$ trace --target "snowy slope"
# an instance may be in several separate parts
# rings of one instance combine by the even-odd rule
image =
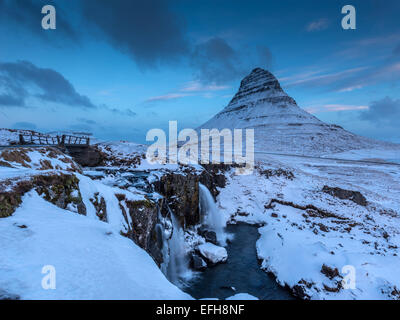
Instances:
[[[311,160],[298,157],[266,157],[258,163],[257,170],[253,175],[237,176],[232,172],[228,175],[228,182],[218,197],[218,206],[227,221],[236,222],[259,223],[264,226],[259,229],[260,237],[257,243],[257,253],[262,262],[262,268],[275,275],[278,284],[290,286],[301,298],[322,299],[400,299],[400,277],[397,271],[400,261],[397,250],[400,246],[400,174],[397,166],[388,164],[378,165],[374,164],[331,161],[320,159]],[[353,201],[336,197],[323,191],[324,186],[337,187],[347,190],[359,191],[366,199],[366,204],[358,204]],[[339,285],[346,274],[342,269],[347,266],[355,267],[355,289],[344,289]],[[326,270],[334,271],[331,278],[327,275]]]
[[[33,131],[26,130],[8,129],[4,128],[0,128],[0,145],[8,145],[11,143],[15,143],[19,141],[19,134],[22,133],[26,133],[31,132]]]
[[[356,149],[377,147],[386,148],[397,148],[400,152],[400,146],[376,141],[355,135],[335,125],[326,124],[297,106],[296,102],[283,91],[278,81],[271,73],[260,68],[256,68],[246,77],[242,80],[239,90],[228,105],[219,113],[200,127],[210,129],[240,129],[253,128],[255,132],[255,152],[273,152],[294,154],[317,155],[341,152]]]
[[[0,262],[0,289],[11,294],[18,294],[23,299],[190,299],[189,295],[185,294],[167,280],[150,256],[130,240],[121,236],[113,226],[57,207],[39,197],[36,192],[32,191],[24,196],[23,203],[11,217],[2,219],[0,225],[0,242],[4,244],[1,249]],[[56,289],[43,289],[41,284],[43,279],[42,268],[47,265],[54,266],[56,271]]]

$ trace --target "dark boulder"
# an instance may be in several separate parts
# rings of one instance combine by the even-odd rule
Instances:
[[[348,200],[352,201],[357,204],[363,206],[367,206],[367,202],[366,198],[360,193],[361,192],[342,189],[338,187],[334,187],[324,186],[322,190],[324,192],[340,199],[344,200]]]
[[[336,277],[339,276],[339,270],[336,268],[332,268],[324,264],[323,265],[321,269],[321,273],[322,273],[331,280]]]
[[[191,266],[194,270],[198,270],[201,271],[206,269],[207,268],[207,264],[203,259],[203,258],[196,254],[192,254],[191,259]]]
[[[218,245],[217,237],[215,232],[213,231],[208,230],[203,226],[198,229],[198,234],[204,238],[205,238],[206,241],[212,243],[216,245]]]

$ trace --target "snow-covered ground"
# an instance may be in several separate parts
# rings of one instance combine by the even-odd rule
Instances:
[[[17,193],[14,198],[18,198],[18,183],[30,181],[34,178],[53,175],[74,175],[79,181],[79,188],[72,193],[71,197],[80,198],[86,208],[86,215],[78,214],[76,206],[70,205],[63,209],[47,201],[34,190],[27,193],[22,197],[22,202],[11,216],[0,219],[0,241],[3,245],[0,251],[0,299],[8,296],[26,299],[192,299],[169,281],[148,253],[124,236],[132,225],[131,216],[123,213],[125,203],[119,201],[116,195],[124,196],[125,201],[145,201],[144,193],[132,187],[127,190],[107,185],[100,181],[81,174],[81,168],[69,157],[51,148],[17,148],[10,150],[3,150],[0,156],[0,191],[1,201],[5,201],[2,193]],[[48,270],[45,266],[54,267],[56,272],[56,289],[44,289],[41,284]],[[107,213],[105,222],[101,221],[93,202],[95,198],[104,200]],[[49,194],[53,196],[57,189],[50,189]]]
[[[278,283],[294,288],[298,295],[314,299],[399,299],[400,277],[397,272],[400,261],[398,250],[400,243],[400,171],[398,166],[308,159],[299,157],[277,156],[270,157],[265,155],[260,161],[258,170],[254,175],[244,176],[230,175],[226,188],[222,189],[218,199],[218,204],[226,220],[264,224],[259,230],[260,238],[257,243],[258,256],[262,261],[262,268],[275,275]],[[323,191],[324,186],[341,188],[347,190],[359,191],[366,199],[366,205],[349,200],[344,200]],[[346,279],[350,268],[355,271],[355,289],[342,288],[341,280]]]
[[[23,299],[190,299],[190,297],[168,281],[149,255],[130,240],[122,236],[112,225],[61,209],[44,200],[33,191],[24,196],[23,203],[11,217],[2,219],[0,223],[0,241],[2,245],[0,260],[0,288],[11,294],[18,294]],[[46,275],[52,275],[45,266],[55,267],[55,289],[46,289],[42,287],[42,282]]]
[[[330,159],[283,155],[257,154],[256,169],[253,175],[238,176],[231,171],[227,173],[227,186],[219,190],[217,205],[226,222],[243,222],[260,224],[257,253],[262,262],[261,267],[274,275],[279,284],[291,287],[299,297],[315,299],[395,299],[400,297],[400,277],[397,272],[400,261],[398,254],[400,243],[400,166],[379,161],[399,158],[396,150],[381,149],[361,150],[325,155]],[[70,157],[48,148],[2,150],[0,157],[0,179],[4,192],[5,180],[26,180],[33,176],[56,173],[75,175],[79,180],[79,191],[86,208],[86,215],[79,215],[74,208],[62,209],[46,201],[34,191],[25,194],[23,201],[11,217],[0,218],[0,242],[6,244],[0,251],[0,291],[26,299],[184,299],[191,298],[168,281],[151,257],[131,240],[119,235],[127,232],[130,224],[129,216],[124,216],[122,208],[124,204],[118,201],[116,194],[124,195],[127,200],[136,201],[144,200],[144,193],[133,186],[124,189],[116,187],[115,181],[106,175],[102,177],[95,170],[82,170]],[[128,168],[133,171],[154,170],[149,179],[161,169],[176,171],[182,169],[177,165],[152,165],[143,158],[144,146],[132,143],[106,143],[101,146],[103,152],[113,156],[108,168]],[[41,283],[44,276],[41,272],[44,265],[54,266],[56,270],[56,290],[43,290]],[[107,208],[107,222],[100,221],[93,203],[93,197],[103,198]],[[360,193],[342,200],[330,191],[336,188]],[[354,270],[354,289],[343,288],[342,280],[347,278],[349,270]],[[373,160],[371,163],[347,160]]]

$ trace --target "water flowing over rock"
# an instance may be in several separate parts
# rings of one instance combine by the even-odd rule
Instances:
[[[200,199],[199,203],[200,207],[200,211],[203,218],[203,224],[207,226],[210,229],[216,233],[217,239],[220,244],[225,245],[226,241],[226,235],[224,229],[226,224],[222,215],[219,211],[209,190],[203,184],[199,184],[200,195]]]
[[[184,232],[175,216],[173,212],[171,212],[172,230],[172,234],[168,242],[169,250],[169,254],[167,272],[167,276],[170,281],[176,285],[180,285],[182,280],[190,276],[189,265],[185,248]]]

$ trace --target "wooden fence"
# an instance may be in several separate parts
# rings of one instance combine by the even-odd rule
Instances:
[[[30,134],[19,134],[19,144],[24,145],[43,145],[64,146],[88,146],[90,143],[90,138],[85,136],[61,135],[57,135],[55,136],[34,133]]]

